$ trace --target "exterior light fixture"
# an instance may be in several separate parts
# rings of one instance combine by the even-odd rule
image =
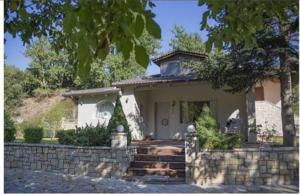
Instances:
[[[190,133],[192,133],[196,132],[195,126],[192,124],[191,124],[187,127],[187,131]]]
[[[124,130],[124,126],[122,125],[118,125],[117,127],[117,131],[120,133],[122,133]]]

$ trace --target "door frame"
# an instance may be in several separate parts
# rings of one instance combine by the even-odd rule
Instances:
[[[155,121],[154,126],[155,126],[154,135],[155,139],[158,139],[158,131],[157,120],[157,116],[158,106],[157,108],[158,103],[168,103],[169,107],[168,114],[169,128],[170,126],[170,107],[171,107],[170,105],[171,101],[156,101],[154,104],[154,123]]]

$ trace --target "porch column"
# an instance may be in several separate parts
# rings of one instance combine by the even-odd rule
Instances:
[[[142,127],[140,125],[139,120],[140,116],[140,112],[134,93],[134,89],[132,88],[126,88],[122,94],[122,95],[120,98],[123,110],[130,128],[131,136],[133,140],[142,140],[144,136]]]
[[[197,177],[197,168],[195,168],[195,159],[197,158],[197,154],[199,151],[199,141],[196,133],[194,132],[190,132],[186,134],[185,139],[185,161],[186,165],[185,170],[186,177],[185,178],[186,183],[191,184],[196,183]]]
[[[256,122],[255,105],[255,88],[253,87],[246,95],[246,100],[247,118],[247,123],[248,141],[250,143],[256,143],[257,139],[257,136],[255,132],[254,132],[256,128]]]
[[[126,148],[127,146],[127,133],[123,133],[117,132],[119,133],[112,133],[111,136],[111,147],[114,148]]]

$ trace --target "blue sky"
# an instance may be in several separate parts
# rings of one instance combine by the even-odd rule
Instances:
[[[174,25],[180,25],[184,27],[188,33],[192,33],[196,32],[199,33],[203,40],[206,40],[206,32],[200,32],[200,25],[202,13],[205,11],[205,7],[199,7],[196,1],[172,0],[174,1],[167,0],[153,1],[157,5],[153,10],[156,15],[155,19],[161,27],[162,32],[161,51],[169,51],[169,42],[172,37],[171,31]],[[9,34],[5,34],[6,41],[5,48],[6,62],[7,64],[16,66],[22,69],[26,68],[30,62],[30,58],[26,58],[23,54],[26,48],[18,37],[12,38]],[[147,74],[154,74],[159,73],[159,69],[155,64],[148,65]]]

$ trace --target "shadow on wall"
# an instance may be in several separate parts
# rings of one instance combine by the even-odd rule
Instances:
[[[130,113],[128,116],[130,120],[131,120],[137,125],[135,126],[131,126],[129,125],[130,130],[132,134],[132,139],[143,139],[145,134],[144,133],[145,129],[146,131],[146,126],[144,122],[144,120],[142,116],[140,116],[140,111],[137,105],[135,103],[135,111],[137,114]],[[129,121],[128,123],[130,123]]]
[[[288,185],[293,184],[298,184],[299,176],[299,162],[298,158],[299,154],[297,148],[267,148],[263,149],[249,148],[244,149],[239,149],[224,151],[225,150],[202,151],[195,153],[191,151],[186,153],[187,161],[187,181],[190,183],[194,183],[199,185],[212,184],[244,185],[249,185],[253,184],[260,185],[284,184]]]

